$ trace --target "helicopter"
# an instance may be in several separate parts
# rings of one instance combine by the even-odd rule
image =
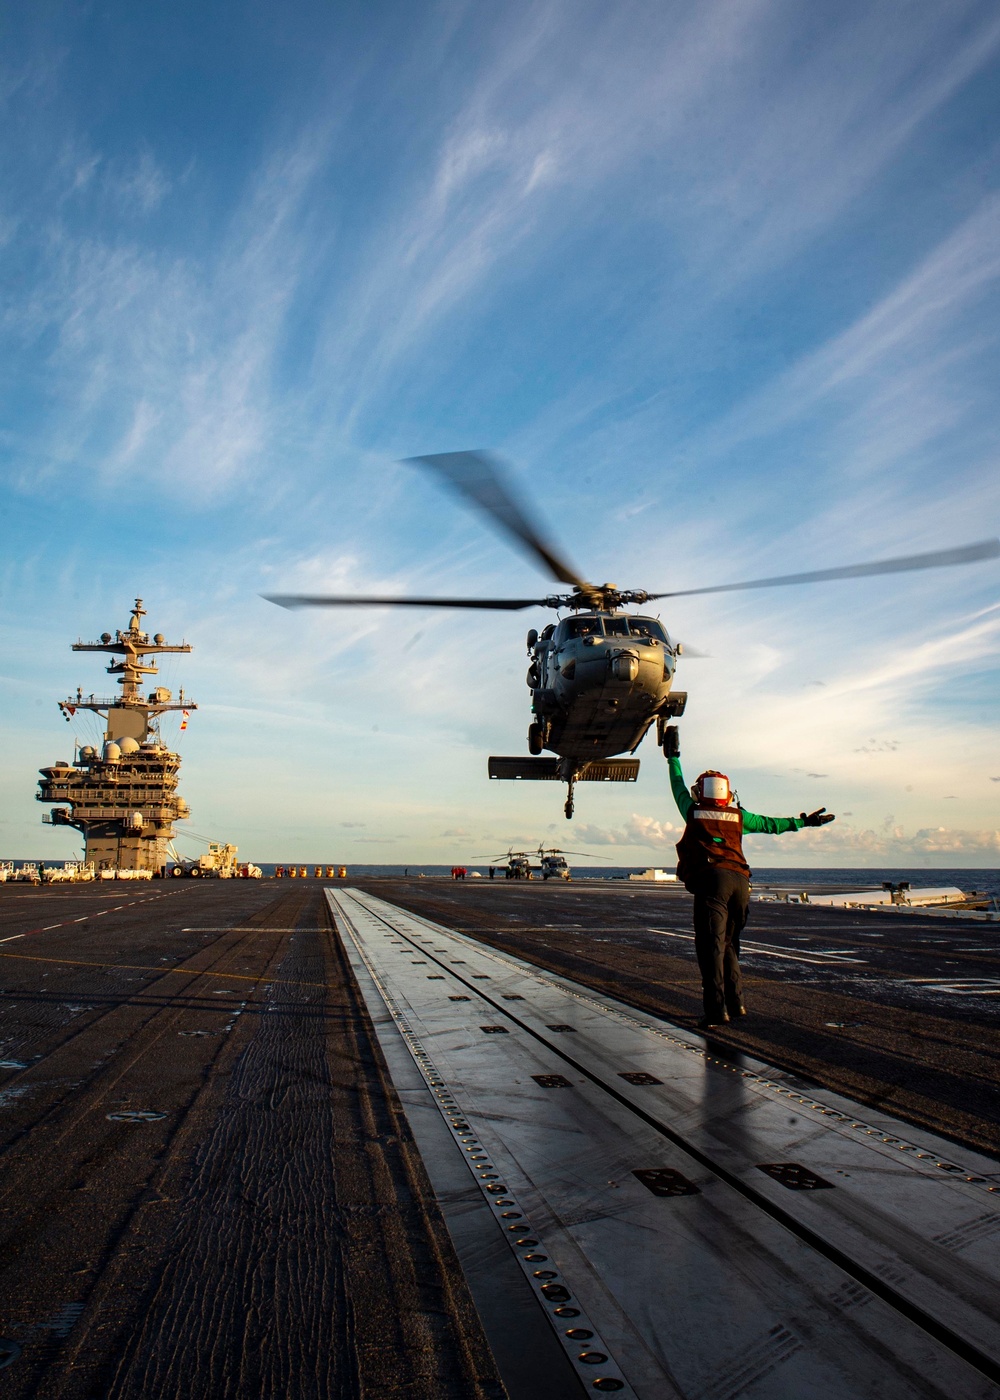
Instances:
[[[510,849],[503,855],[491,858],[491,865],[505,860],[504,878],[510,880],[533,879],[533,873],[530,862],[530,854],[524,851],[516,852]]]
[[[526,679],[532,698],[527,757],[490,756],[487,771],[492,780],[559,780],[567,785],[565,817],[573,817],[575,783],[585,781],[635,782],[640,761],[632,756],[653,724],[661,747],[668,722],[684,713],[687,694],[673,689],[676,664],[683,651],[657,617],[624,611],[662,599],[846,579],[966,564],[1000,555],[998,538],[932,552],[740,582],[658,592],[590,583],[549,543],[509,483],[501,460],[483,449],[429,455],[406,459],[406,464],[433,471],[571,591],[532,598],[463,598],[280,594],[262,595],[281,607],[399,606],[512,611],[541,607],[570,615],[526,634],[529,665]]]
[[[595,858],[592,854],[562,850],[558,848],[545,848],[540,844],[536,852],[516,851],[510,849],[502,855],[491,858],[491,863],[502,861],[506,861],[504,872],[505,879],[532,879],[535,873],[530,863],[531,855],[537,855],[540,862],[539,871],[544,881],[555,877],[568,882],[571,878],[571,872],[565,857],[569,855],[585,858]]]
[[[561,850],[557,848],[544,848],[539,845],[538,853],[543,881],[553,878],[561,879],[568,882],[571,878],[571,871],[565,858],[567,855],[576,857],[591,858],[598,858],[589,853],[585,853]]]

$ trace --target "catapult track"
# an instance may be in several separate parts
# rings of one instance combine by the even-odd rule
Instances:
[[[583,1387],[646,1397],[756,1394],[773,1397],[868,1395],[877,1375],[881,1395],[996,1395],[1000,1374],[1000,1288],[995,1251],[987,1239],[997,1225],[995,1162],[903,1125],[888,1131],[885,1120],[833,1093],[815,1091],[767,1065],[718,1056],[698,1037],[364,893],[327,892],[390,1064],[399,1036],[480,1190],[483,1238],[502,1238]],[[818,1181],[814,1189],[792,1189],[804,1176]],[[407,1072],[397,1053],[393,1077]]]

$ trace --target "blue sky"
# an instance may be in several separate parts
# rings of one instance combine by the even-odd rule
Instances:
[[[486,755],[523,752],[528,714],[523,637],[532,615],[282,613],[257,596],[266,591],[534,592],[548,581],[401,457],[478,445],[503,452],[555,535],[588,577],[660,591],[943,547],[999,533],[1000,17],[992,3],[791,3],[785,0],[624,3],[128,5],[51,2],[5,9],[0,24],[0,468],[3,474],[0,851],[70,855],[73,835],[41,828],[35,770],[95,735],[63,725],[55,699],[105,682],[97,658],[70,654],[69,643],[124,624],[136,592],[146,599],[149,626],[196,647],[163,672],[202,704],[178,744],[194,831],[237,842],[251,858],[447,863],[554,836],[619,863],[666,863],[678,835],[662,757],[647,743],[637,786],[581,788],[572,828],[554,786],[487,783]],[[747,806],[777,815],[826,802],[839,822],[820,831],[754,842],[758,864],[998,864],[1000,565],[677,602],[662,611],[670,630],[712,657],[682,664],[684,764],[729,770]]]

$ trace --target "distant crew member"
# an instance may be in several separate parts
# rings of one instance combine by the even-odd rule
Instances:
[[[686,829],[677,845],[677,877],[694,896],[695,950],[702,978],[704,1013],[699,1025],[702,1029],[727,1023],[731,1018],[745,1015],[739,958],[740,935],[748,916],[751,872],[742,849],[743,832],[775,834],[826,824],[836,819],[823,808],[797,817],[765,817],[746,810],[735,801],[727,776],[712,770],[702,773],[688,793],[680,761],[679,733],[675,725],[666,728],[664,750],[668,760],[672,791]]]

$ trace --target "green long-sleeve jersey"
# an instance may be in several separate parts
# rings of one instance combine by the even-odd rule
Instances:
[[[756,814],[741,808],[744,834],[758,833],[775,834],[801,829],[804,824],[800,817],[771,817]],[[670,757],[668,764],[672,791],[682,819],[687,822],[695,805],[685,781],[679,757]]]

